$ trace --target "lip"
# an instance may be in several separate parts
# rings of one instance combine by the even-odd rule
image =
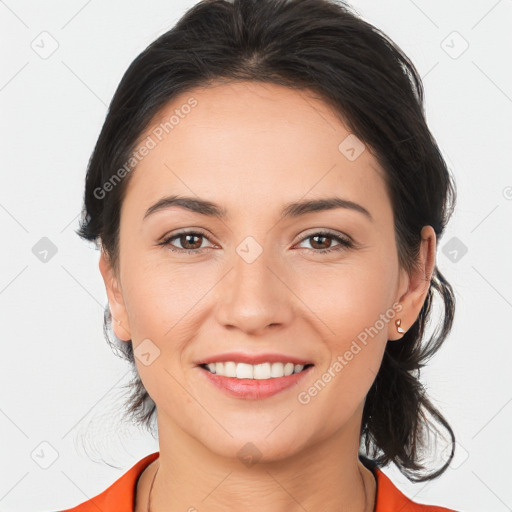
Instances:
[[[290,362],[294,364],[302,364],[300,365],[314,364],[310,361],[286,354],[270,353],[265,353],[251,354],[240,352],[231,352],[227,353],[224,353],[211,356],[201,360],[196,363],[198,365],[220,362],[234,361],[236,363],[245,363],[253,365],[260,364],[267,362],[273,363],[276,362],[284,362],[282,363]]]
[[[294,386],[306,376],[314,366],[310,366],[299,373],[276,378],[264,379],[240,379],[233,377],[227,377],[212,373],[203,367],[199,366],[200,371],[210,383],[229,396],[249,400],[260,400],[270,397]],[[221,362],[217,359],[216,361]]]

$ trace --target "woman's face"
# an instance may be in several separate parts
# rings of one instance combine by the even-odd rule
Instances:
[[[392,208],[377,161],[320,99],[280,86],[247,81],[185,92],[162,110],[142,138],[139,155],[143,155],[131,177],[120,215],[119,275],[113,278],[103,254],[99,264],[107,287],[117,337],[133,342],[139,376],[158,408],[159,428],[178,429],[216,454],[234,458],[245,443],[252,443],[266,460],[284,458],[345,430],[358,434],[364,399],[378,371],[387,340],[399,338],[394,321],[400,317],[406,330],[414,322],[427,288],[416,286],[398,264]],[[231,392],[214,384],[199,362],[237,360],[230,352],[252,356],[264,354],[263,361],[276,362],[296,358],[312,365],[301,376],[275,379],[289,385],[277,393],[270,379],[252,379],[267,386],[266,391]],[[211,207],[201,213],[175,205],[151,208],[172,195],[215,204],[225,215],[215,216]],[[287,208],[289,204],[338,198],[340,203],[327,209]],[[170,237],[186,230],[196,235]],[[265,376],[266,364],[257,368]]]

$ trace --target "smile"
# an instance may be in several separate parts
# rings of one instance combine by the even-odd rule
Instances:
[[[198,366],[208,382],[229,396],[249,400],[259,400],[268,398],[294,386],[307,375],[314,364],[303,365],[290,363],[262,363],[254,365],[243,363],[236,363],[232,361],[223,362],[204,364]]]
[[[255,365],[244,363],[237,363],[233,361],[225,361],[200,365],[211,373],[226,377],[232,377],[240,379],[253,379],[264,380],[288,376],[302,372],[305,367],[310,365],[293,364],[291,361],[286,363],[278,362],[271,363],[267,362]]]

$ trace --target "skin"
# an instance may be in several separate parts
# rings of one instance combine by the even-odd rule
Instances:
[[[392,319],[307,405],[299,402],[296,395],[312,386],[349,348],[354,338],[398,302],[402,309],[397,315],[405,331],[414,323],[425,300],[435,261],[436,239],[432,226],[423,227],[418,269],[409,275],[398,263],[392,208],[379,165],[368,148],[353,162],[337,149],[350,132],[326,104],[311,95],[278,85],[239,82],[195,89],[176,97],[157,116],[145,135],[193,96],[199,104],[136,166],[121,209],[119,268],[117,272],[102,251],[99,264],[108,295],[116,337],[133,341],[134,351],[147,338],[160,349],[160,356],[147,366],[135,358],[140,378],[157,406],[160,457],[144,471],[138,483],[136,511],[146,510],[149,486],[158,464],[160,468],[152,491],[151,510],[250,511],[286,512],[303,511],[339,512],[341,504],[353,511],[374,510],[376,492],[375,477],[358,460],[359,435],[365,397],[378,371],[387,341],[401,338]],[[195,362],[204,357],[228,351],[289,353],[315,363],[311,371],[297,386],[261,401],[229,397],[207,382]],[[297,218],[279,220],[279,211],[286,202],[335,196],[355,201],[371,213],[373,221],[357,211],[343,208],[305,214]],[[177,207],[159,211],[142,220],[146,210],[164,196],[173,194],[196,196],[216,203],[228,210],[229,219],[215,219]],[[173,239],[176,249],[203,248],[198,254],[174,253],[159,241],[185,227],[204,231],[205,237]],[[352,238],[358,246],[320,254],[322,248],[340,248],[337,239],[301,238],[323,229]],[[249,235],[259,243],[263,252],[250,264],[237,254],[236,247]],[[262,458],[249,468],[236,455],[246,443],[254,443]]]

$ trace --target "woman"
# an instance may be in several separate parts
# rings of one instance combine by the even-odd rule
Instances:
[[[454,293],[435,265],[436,248],[456,201],[453,181],[424,118],[422,83],[412,63],[385,35],[353,14],[345,4],[327,0],[211,0],[199,2],[130,64],[115,94],[88,168],[80,236],[100,243],[100,269],[107,290],[106,331],[114,330],[114,343],[137,370],[128,410],[134,421],[149,427],[156,416],[160,450],[142,459],[102,494],[70,510],[209,511],[444,511],[448,508],[416,504],[404,496],[380,469],[391,461],[412,481],[438,478],[453,458],[454,437],[450,426],[428,399],[419,380],[419,370],[444,342],[451,328],[454,311]],[[428,434],[440,424],[452,438],[443,467],[426,468],[419,455],[428,447]],[[445,309],[439,328],[431,338],[424,338],[435,290]]]

